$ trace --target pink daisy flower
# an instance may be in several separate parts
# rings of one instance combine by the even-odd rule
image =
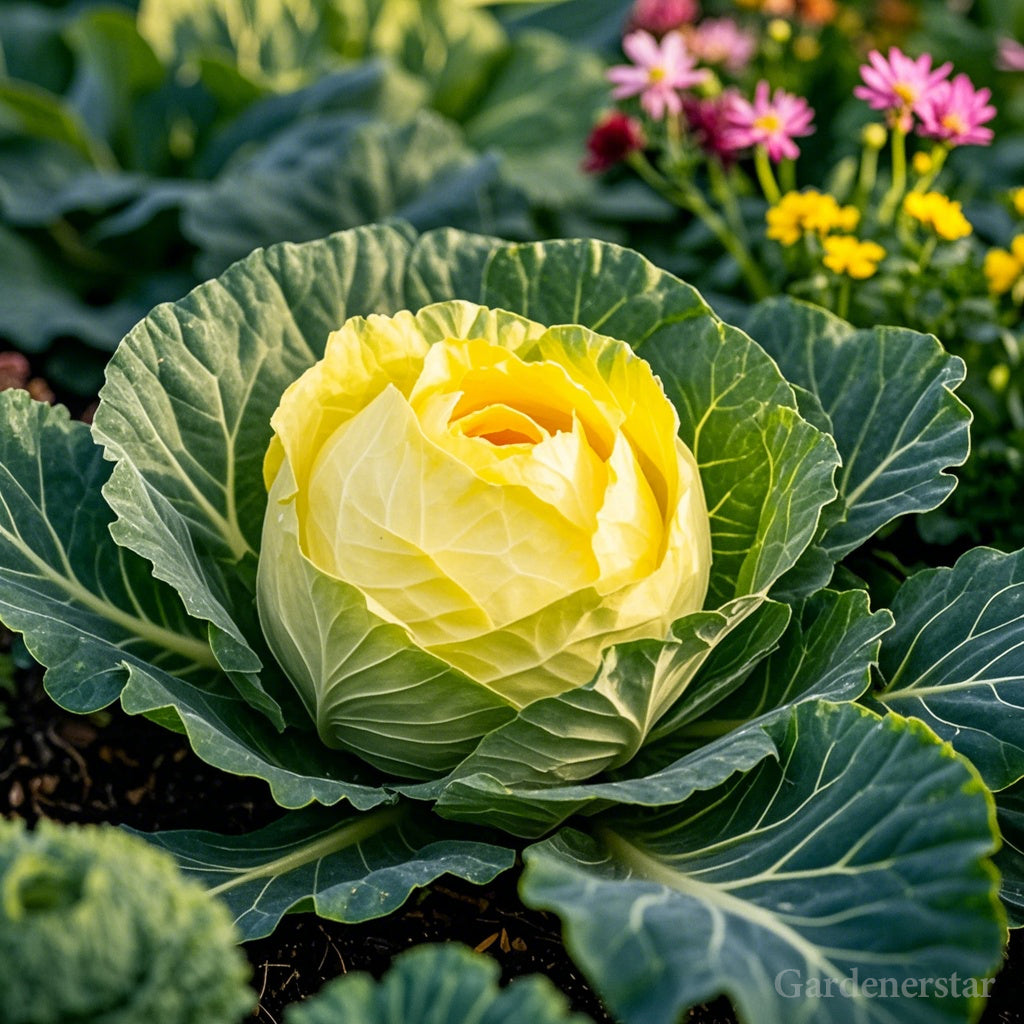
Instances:
[[[854,95],[867,102],[872,109],[891,111],[905,118],[912,112],[920,114],[920,107],[934,88],[948,77],[952,65],[948,62],[933,70],[931,54],[924,54],[914,61],[896,47],[891,47],[887,61],[878,50],[871,51],[868,56],[869,64],[860,66],[860,74],[864,84],[854,88]]]
[[[691,51],[700,62],[712,65],[722,65],[730,74],[740,74],[747,68],[757,49],[757,38],[750,32],[740,27],[734,19],[726,18],[707,18],[689,33],[688,42]]]
[[[1001,70],[1015,72],[1024,71],[1024,45],[1009,37],[1003,37],[998,40],[997,47],[997,67]]]
[[[695,59],[688,51],[681,35],[676,32],[669,33],[660,43],[649,33],[641,30],[628,34],[623,41],[623,49],[633,64],[619,65],[608,70],[607,77],[616,87],[612,93],[613,98],[620,99],[640,94],[641,105],[651,118],[661,121],[667,114],[675,116],[683,110],[680,91],[700,83],[710,74],[704,69],[694,70]]]
[[[660,37],[667,33],[695,20],[699,12],[696,0],[636,0],[631,9],[628,20],[629,31],[643,30]]]
[[[969,145],[989,145],[993,138],[993,130],[982,126],[996,116],[996,109],[988,103],[992,92],[987,88],[975,89],[967,74],[958,74],[953,80],[939,83],[929,94],[920,109],[921,123],[918,128],[918,134],[940,140],[950,146]]]
[[[726,136],[729,145],[735,150],[763,144],[771,161],[777,162],[784,158],[796,159],[800,150],[792,139],[813,134],[813,111],[804,99],[778,88],[772,96],[768,81],[762,80],[756,86],[753,103],[741,98],[734,99],[730,104],[727,115],[729,124]]]

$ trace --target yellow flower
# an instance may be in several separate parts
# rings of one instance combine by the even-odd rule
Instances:
[[[883,125],[876,122],[872,122],[864,126],[861,133],[861,141],[868,148],[874,150],[881,150],[886,144],[888,137],[888,133],[886,129]]]
[[[793,52],[796,59],[802,62],[808,62],[816,60],[820,56],[821,50],[821,43],[813,36],[805,34],[801,34],[796,37],[793,44]]]
[[[783,196],[777,203],[766,211],[767,237],[778,241],[786,247],[794,245],[803,235],[803,193],[790,192]]]
[[[274,433],[263,467],[269,495],[259,566],[257,607],[272,649],[301,693],[328,745],[357,747],[372,760],[374,738],[351,734],[344,709],[348,700],[382,715],[410,716],[416,709],[388,704],[399,659],[386,654],[389,635],[406,637],[412,659],[434,659],[432,699],[448,707],[461,736],[431,738],[428,771],[456,762],[467,742],[494,726],[482,719],[582,685],[592,678],[610,644],[642,638],[665,639],[674,620],[703,607],[711,559],[709,518],[695,458],[678,437],[678,416],[651,370],[626,344],[578,326],[545,327],[514,314],[453,300],[412,312],[352,318],[330,336],[324,357],[288,388],[270,422]],[[364,649],[358,681],[337,671],[354,648]]]
[[[813,231],[823,236],[833,230],[850,231],[855,230],[860,218],[860,212],[853,206],[840,206],[833,196],[813,190],[801,192],[788,192],[778,202],[766,212],[766,219],[768,226],[767,237],[780,241],[786,247],[796,243],[805,231]]]
[[[903,208],[907,215],[918,221],[923,225],[932,229],[943,239],[953,240],[965,237],[971,234],[972,226],[963,213],[961,203],[952,200],[938,192],[933,191],[927,193],[911,192],[905,197]]]
[[[1001,248],[993,248],[986,253],[983,270],[988,283],[989,290],[992,294],[999,295],[1005,294],[1011,290],[1024,272],[1024,263],[1011,252]],[[1024,241],[1024,236],[1019,236],[1014,241]]]
[[[826,253],[824,260],[826,267],[838,274],[845,274],[851,278],[861,280],[873,276],[886,253],[883,247],[872,241],[862,241],[850,235],[834,235],[825,238],[823,243]]]
[[[919,151],[913,154],[912,163],[913,170],[918,176],[923,176],[931,172],[934,166],[934,162],[930,154],[923,151]]]
[[[1010,191],[1010,196],[1011,202],[1016,213],[1020,216],[1024,216],[1024,188],[1018,188]]]

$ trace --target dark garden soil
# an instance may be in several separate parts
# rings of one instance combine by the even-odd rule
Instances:
[[[192,753],[183,737],[115,709],[84,718],[63,713],[42,691],[40,669],[16,671],[14,692],[0,702],[11,721],[0,730],[0,814],[22,817],[31,823],[42,816],[65,822],[113,822],[144,830],[195,828],[237,833],[265,825],[279,813],[262,782],[228,775],[204,764]],[[552,915],[527,909],[517,900],[515,872],[509,872],[483,888],[447,877],[413,895],[401,909],[388,917],[354,926],[320,920],[307,913],[287,917],[271,937],[246,945],[260,1002],[253,1018],[261,1024],[281,1024],[284,1007],[318,991],[326,980],[360,969],[380,976],[396,953],[422,942],[459,940],[496,958],[506,981],[522,974],[543,973],[570,999],[574,1008],[588,1014],[599,1024],[612,1021],[563,949],[558,920]],[[993,989],[982,1024],[1024,1024],[1024,933],[1016,932],[1010,944],[1009,962]],[[702,1024],[729,1024],[735,1020],[725,999],[692,1011],[688,1020]]]

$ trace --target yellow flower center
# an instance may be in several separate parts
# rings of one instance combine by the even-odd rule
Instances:
[[[893,85],[893,92],[908,106],[912,105],[917,98],[917,92],[913,87],[904,82],[898,82]]]
[[[656,84],[665,80],[668,74],[663,66],[654,66],[649,69],[649,80],[651,84]]]
[[[944,128],[956,134],[960,134],[965,132],[967,126],[961,117],[955,113],[948,113],[942,117],[941,123]]]
[[[772,112],[764,115],[758,118],[754,121],[754,127],[770,133],[776,132],[781,128],[781,123],[780,119],[776,113]]]

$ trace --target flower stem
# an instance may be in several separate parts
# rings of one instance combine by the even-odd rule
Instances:
[[[724,211],[730,226],[736,235],[746,242],[747,237],[746,226],[743,220],[736,194],[727,177],[720,161],[712,157],[708,161],[708,174],[712,191],[717,201]]]
[[[949,151],[947,147],[943,146],[936,146],[932,153],[932,166],[929,172],[921,177],[919,181],[914,185],[913,192],[927,193],[942,170]]]
[[[857,183],[854,194],[854,204],[863,211],[874,189],[876,181],[879,149],[873,146],[864,145],[862,152]]]
[[[921,275],[924,274],[930,264],[931,260],[936,248],[938,239],[938,235],[931,235],[927,240],[922,247],[918,261],[918,267],[917,274]]]
[[[781,193],[773,172],[767,150],[764,145],[758,145],[755,149],[754,157],[756,173],[763,192],[769,204],[774,205],[781,199]]]
[[[836,307],[836,315],[841,319],[847,319],[849,313],[851,290],[851,279],[844,275],[841,278],[837,294]]]
[[[906,189],[907,172],[906,159],[906,130],[899,124],[895,124],[891,132],[892,160],[892,179],[890,187],[884,198],[879,214],[879,222],[885,226],[891,223],[898,204]]]
[[[718,212],[714,210],[699,191],[687,183],[674,183],[667,180],[640,152],[633,152],[627,159],[628,163],[646,183],[671,202],[698,217],[716,237],[729,254],[736,260],[755,298],[762,299],[772,294],[772,290],[761,269],[746,246]]]
[[[790,159],[783,159],[779,165],[779,178],[781,189],[786,192],[794,191],[796,188],[796,165],[794,160]]]

